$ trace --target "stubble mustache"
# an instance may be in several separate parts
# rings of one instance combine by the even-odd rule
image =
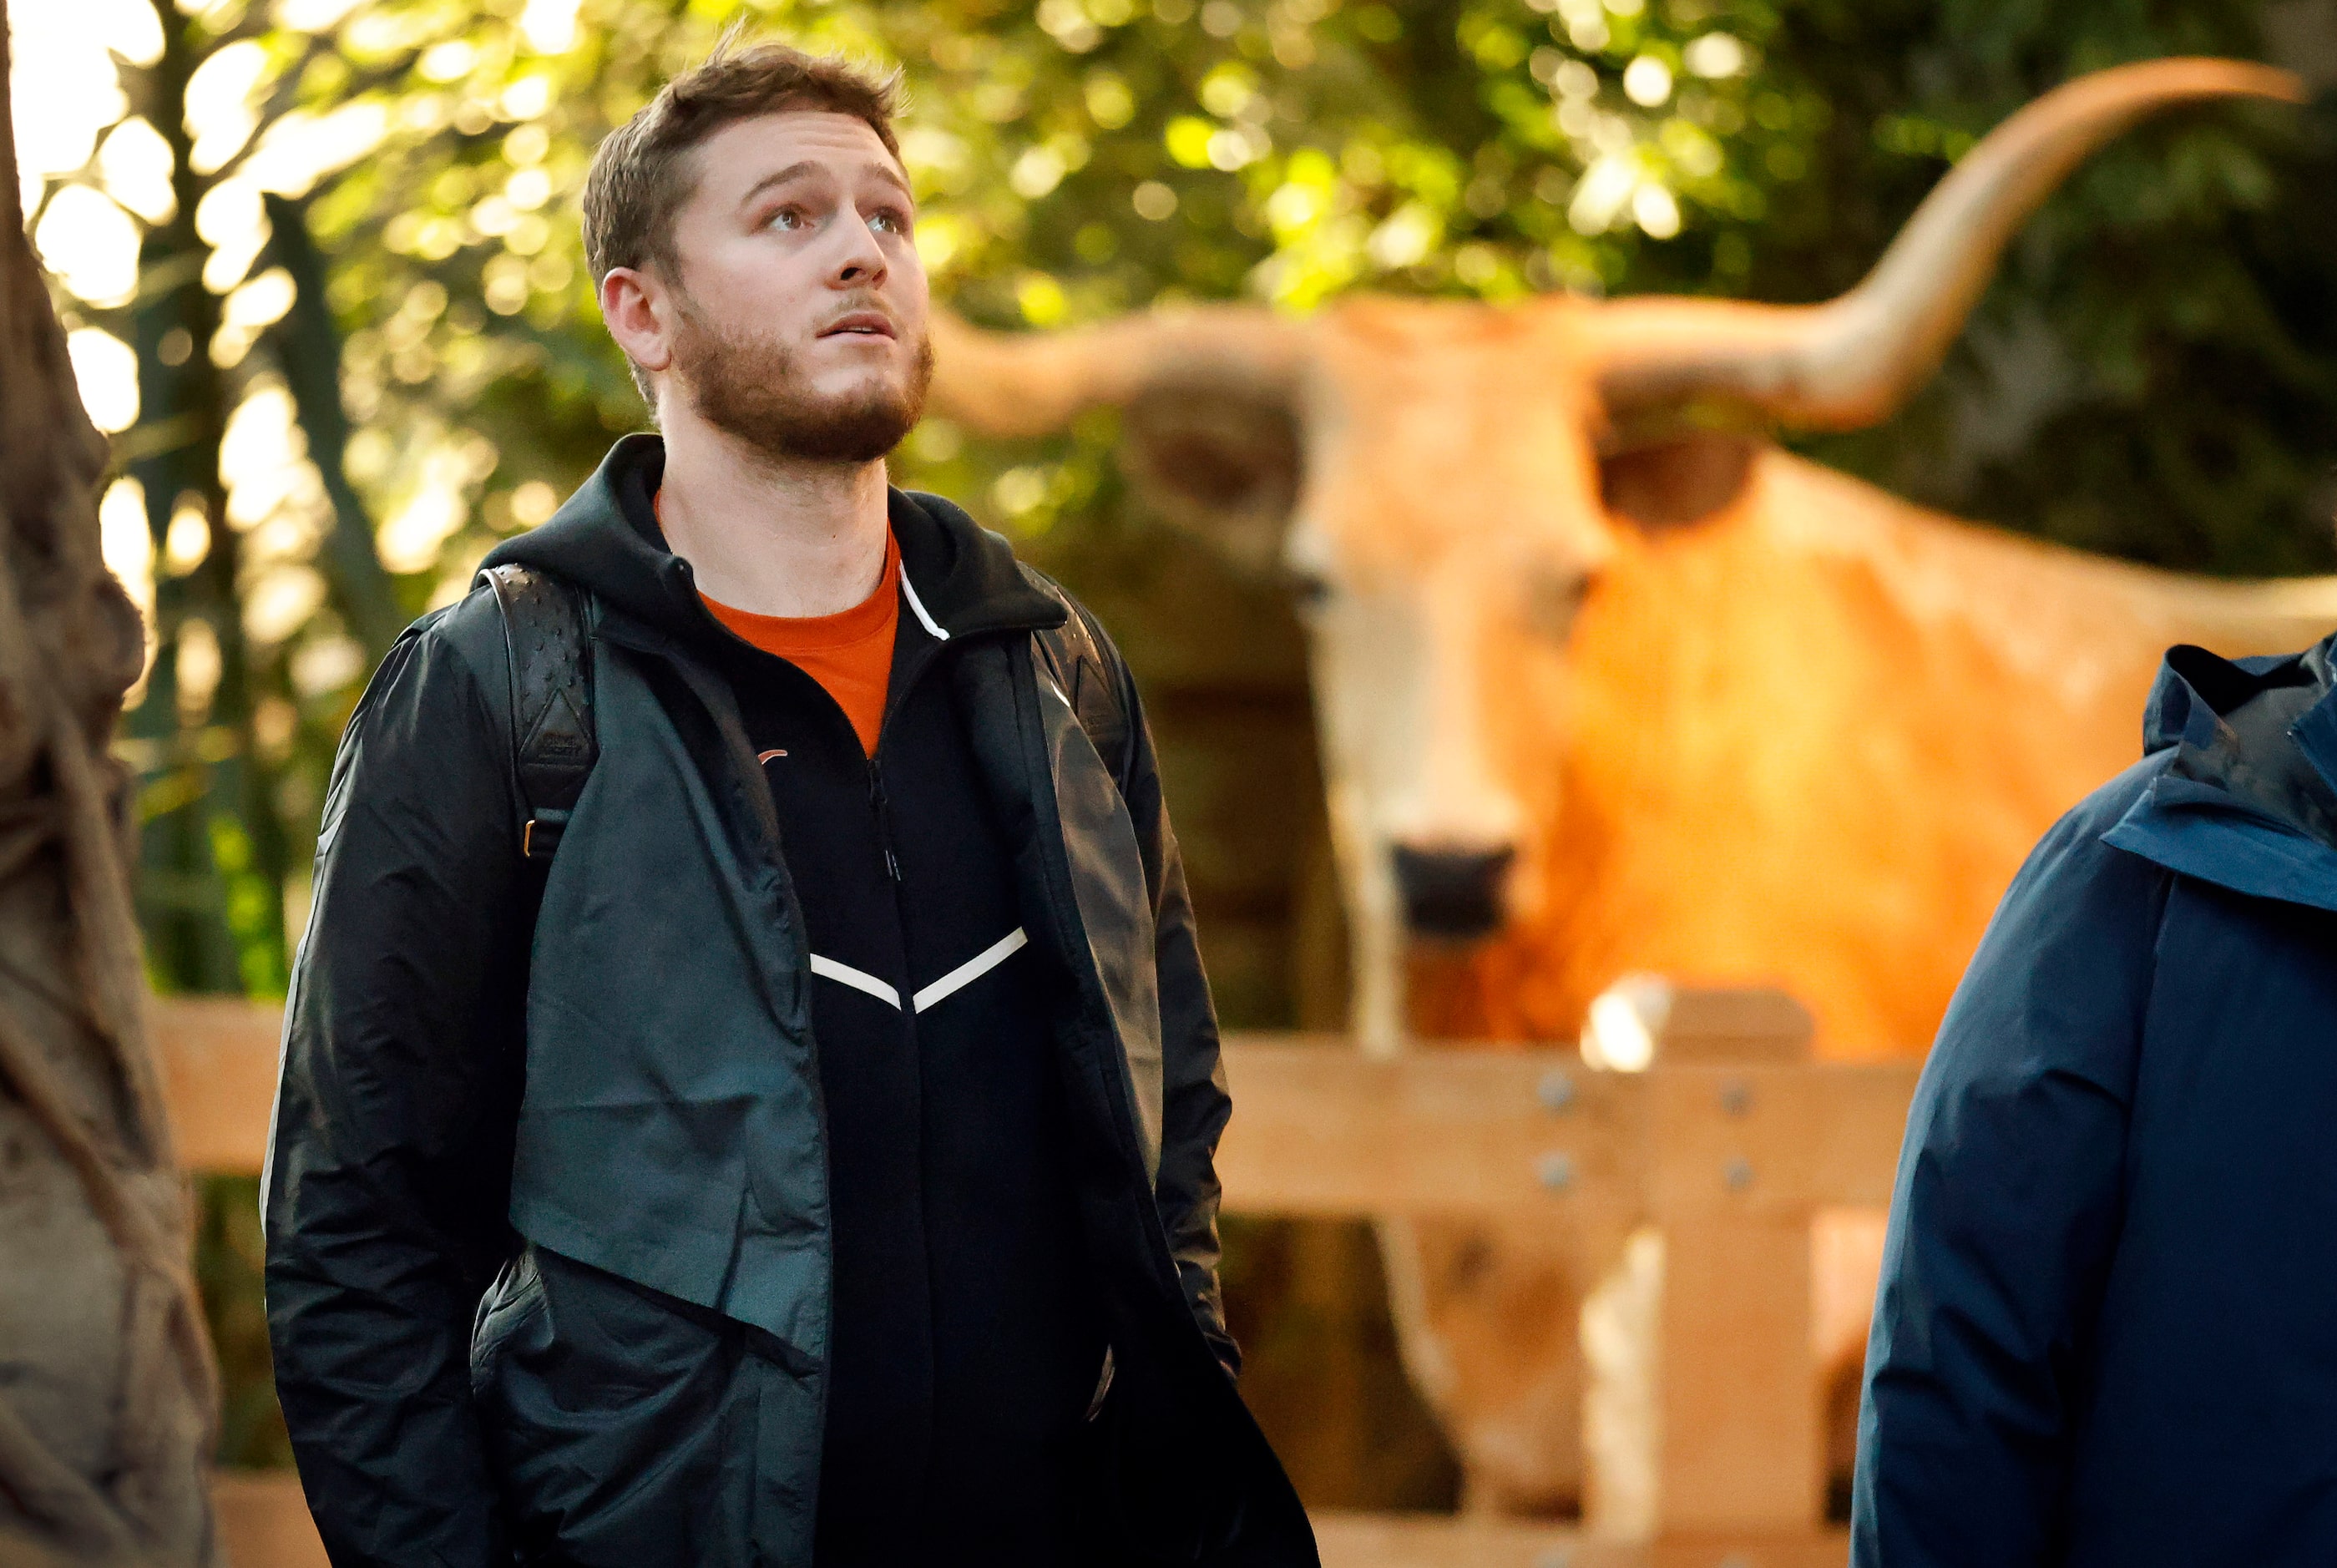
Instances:
[[[730,332],[706,321],[695,309],[684,309],[675,343],[675,364],[697,409],[708,423],[772,459],[860,464],[884,457],[896,447],[921,418],[934,360],[930,336],[919,335],[911,373],[904,383],[885,378],[843,396],[816,395],[807,386],[798,353],[773,335]],[[892,316],[872,301],[851,308]]]

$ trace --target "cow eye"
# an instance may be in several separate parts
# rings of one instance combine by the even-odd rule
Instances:
[[[1558,641],[1569,637],[1592,587],[1594,579],[1583,573],[1536,575],[1526,585],[1526,620],[1538,632]]]
[[[1288,584],[1296,605],[1302,615],[1316,613],[1326,607],[1336,591],[1328,577],[1321,573],[1304,570],[1296,570],[1288,575]]]

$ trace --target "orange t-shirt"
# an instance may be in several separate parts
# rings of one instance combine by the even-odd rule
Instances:
[[[877,745],[887,693],[899,612],[899,552],[888,531],[884,566],[876,588],[864,603],[838,613],[816,617],[772,616],[733,608],[700,594],[709,612],[732,632],[760,650],[793,663],[822,686],[847,716],[866,754],[873,756]]]

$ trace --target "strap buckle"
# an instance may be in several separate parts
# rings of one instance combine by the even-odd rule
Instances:
[[[564,811],[545,810],[531,817],[524,826],[523,835],[523,858],[529,859],[550,859],[555,851],[564,830],[570,814]]]

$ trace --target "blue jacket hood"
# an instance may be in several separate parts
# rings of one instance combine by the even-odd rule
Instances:
[[[2297,654],[2227,660],[2190,644],[2171,649],[2145,710],[2146,768],[2139,793],[2104,841],[2173,870],[2245,894],[2337,911],[2337,671],[2332,664],[2337,636]]]

